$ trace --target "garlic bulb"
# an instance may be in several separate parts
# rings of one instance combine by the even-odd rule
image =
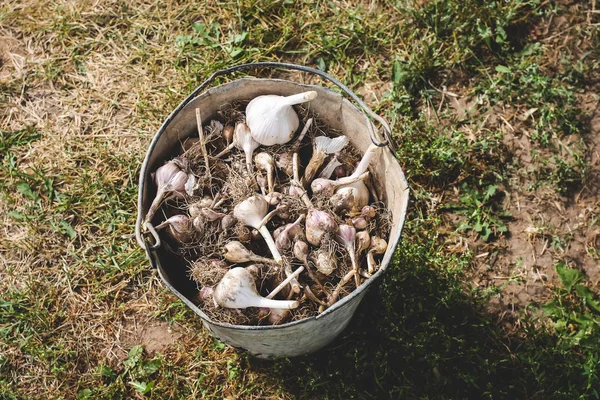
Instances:
[[[267,175],[268,189],[268,193],[274,192],[274,183],[275,163],[272,156],[266,152],[262,152],[257,154],[254,158],[255,163],[258,169],[265,172]]]
[[[329,275],[336,270],[337,266],[330,253],[324,249],[319,249],[313,253],[311,258],[313,261],[318,271],[325,275]]]
[[[305,216],[303,213],[295,222],[288,224],[280,231],[275,239],[275,244],[279,250],[284,251],[291,249],[292,245],[294,241],[304,239],[304,231],[301,226],[300,223],[304,220]]]
[[[259,256],[254,253],[246,248],[243,244],[237,241],[230,241],[224,246],[224,250],[223,257],[228,261],[234,263],[254,262],[265,263],[273,263],[274,260]]]
[[[349,139],[345,136],[340,136],[335,138],[331,138],[324,136],[319,136],[314,139],[314,147],[312,156],[305,170],[303,181],[304,186],[307,186],[313,180],[327,155],[339,152],[347,145]]]
[[[178,215],[174,215],[155,227],[156,230],[158,231],[164,228],[168,228],[169,235],[181,243],[189,243],[193,241],[194,236],[194,232],[193,228],[192,223],[189,218],[185,215],[180,214]]]
[[[194,175],[190,173],[185,159],[177,158],[168,162],[157,169],[154,175],[154,179],[157,187],[157,193],[146,215],[145,222],[150,222],[161,204],[170,197],[176,197],[180,198],[184,196],[186,192],[186,186],[190,186],[188,182],[194,180]]]
[[[357,211],[369,203],[369,191],[363,180],[360,180],[351,184],[342,186],[336,190],[335,194],[331,196],[330,201],[336,213],[340,213],[344,211]]]
[[[314,209],[309,209],[306,219],[306,237],[309,243],[315,246],[319,246],[324,235],[328,233],[333,233],[338,229],[337,225],[333,217],[325,211]]]
[[[359,270],[358,264],[356,258],[355,245],[356,233],[356,229],[352,226],[344,224],[339,226],[338,237],[342,243],[348,254],[350,258],[353,269],[355,272],[354,276],[355,278],[356,287],[360,286],[360,279],[358,274]]]
[[[278,264],[282,264],[283,260],[277,248],[271,235],[262,222],[268,211],[268,202],[261,196],[255,195],[236,205],[233,212],[234,217],[245,225],[258,229],[259,233],[262,235],[274,258]]]
[[[215,305],[227,308],[232,308],[241,309],[249,307],[260,307],[276,309],[293,309],[298,307],[299,301],[276,300],[264,298],[257,292],[255,279],[251,272],[244,268],[236,267],[228,271],[214,289],[213,298]]]
[[[367,171],[362,174],[357,176],[352,175],[348,177],[344,177],[337,180],[331,180],[323,178],[318,178],[311,182],[311,188],[314,194],[320,194],[324,195],[328,197],[332,196],[334,192],[345,186],[351,185],[368,178],[369,172]],[[368,194],[368,188],[367,190],[367,196]]]
[[[384,254],[387,249],[388,244],[385,240],[376,236],[372,236],[369,251],[367,254],[367,258],[368,270],[369,274],[373,274],[377,268],[377,265],[374,258],[374,255],[380,255]]]
[[[299,118],[292,106],[312,100],[317,97],[317,92],[313,91],[309,91],[289,96],[265,95],[256,97],[250,102],[246,108],[246,122],[251,132],[253,138],[259,143],[263,145],[268,146],[287,143],[291,140],[299,125]]]

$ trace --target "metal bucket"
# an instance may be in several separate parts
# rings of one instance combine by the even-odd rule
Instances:
[[[403,172],[390,147],[391,132],[387,123],[373,112],[350,90],[334,78],[318,70],[290,64],[272,63],[256,63],[242,65],[216,72],[180,104],[165,121],[151,142],[140,172],[136,236],[139,243],[146,251],[152,266],[156,268],[166,286],[201,318],[204,326],[222,342],[263,358],[275,358],[296,356],[314,352],[331,342],[347,325],[365,294],[384,274],[398,245],[406,214],[409,190]],[[392,212],[393,223],[390,235],[387,239],[389,245],[378,271],[360,287],[317,316],[276,326],[241,326],[213,321],[190,300],[198,293],[197,285],[187,277],[187,268],[184,260],[164,248],[151,226],[141,225],[156,192],[150,174],[166,161],[174,156],[173,152],[184,138],[197,135],[195,109],[199,107],[205,120],[215,117],[220,106],[235,100],[249,100],[259,95],[268,94],[288,95],[314,89],[319,96],[309,104],[311,109],[330,128],[340,131],[347,136],[353,145],[364,152],[372,142],[385,148],[371,166],[370,170],[387,206]],[[327,88],[274,79],[243,78],[205,90],[218,76],[249,68],[281,68],[313,73],[335,84],[361,108],[356,107],[341,95]],[[379,139],[370,117],[380,123],[383,129],[384,138]]]

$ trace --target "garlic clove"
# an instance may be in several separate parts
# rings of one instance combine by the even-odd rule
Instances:
[[[234,127],[231,125],[227,124],[223,129],[222,132],[222,136],[225,140],[228,146],[231,142],[232,142],[234,134]]]
[[[244,268],[236,267],[228,271],[214,289],[213,298],[215,305],[227,308],[234,308],[241,309],[251,307],[259,307],[277,309],[293,309],[299,306],[299,301],[278,300],[268,299],[260,296],[256,288],[255,279],[251,272]]]
[[[251,101],[246,108],[246,122],[250,129],[253,138],[259,143],[263,145],[268,146],[287,143],[291,140],[299,125],[299,118],[292,106],[312,100],[317,97],[317,92],[313,91],[309,91],[289,96],[265,95],[256,97]]]

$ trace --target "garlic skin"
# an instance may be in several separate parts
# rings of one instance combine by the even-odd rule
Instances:
[[[309,91],[289,96],[267,95],[258,96],[251,101],[246,108],[246,123],[250,129],[253,139],[262,145],[268,146],[287,143],[291,140],[299,125],[299,118],[292,106],[298,104],[313,100],[317,97],[317,92],[313,91]]]
[[[268,299],[260,296],[256,288],[255,279],[251,272],[239,266],[228,271],[214,289],[213,298],[215,305],[227,308],[241,309],[251,307],[261,307],[275,309],[293,309],[298,307],[299,301],[276,300]]]
[[[316,175],[318,170],[323,163],[327,155],[339,152],[347,145],[349,140],[346,136],[342,136],[331,138],[324,136],[319,136],[314,139],[313,154],[305,170],[303,181],[303,185],[306,186],[311,183]]]

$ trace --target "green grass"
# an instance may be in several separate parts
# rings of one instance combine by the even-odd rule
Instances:
[[[569,251],[578,234],[554,229],[547,234],[552,263],[540,266],[555,274],[543,286],[545,300],[508,310],[513,329],[502,324],[503,313],[488,306],[490,300],[504,296],[504,284],[480,290],[470,282],[482,251],[498,254],[512,237],[511,224],[522,217],[510,213],[508,204],[516,194],[536,198],[544,188],[561,196],[551,199],[575,207],[597,172],[591,161],[595,137],[590,128],[591,109],[582,106],[598,90],[599,52],[598,17],[590,5],[523,1],[333,2],[243,1],[230,3],[200,2],[67,4],[11,1],[0,5],[1,49],[8,48],[0,68],[0,399],[53,398],[104,399],[129,398],[331,398],[378,399],[383,398],[454,399],[458,398],[591,399],[600,397],[600,316],[597,282],[585,274],[585,257],[599,258],[592,244],[574,262]],[[138,171],[150,138],[173,108],[210,73],[231,65],[254,61],[282,61],[308,65],[328,72],[367,98],[372,107],[392,123],[400,161],[411,185],[411,202],[402,241],[383,283],[369,293],[344,335],[316,355],[264,362],[235,351],[210,336],[194,313],[167,291],[130,235],[135,225]],[[180,335],[170,345],[152,352],[134,327],[166,323]],[[582,206],[590,232],[597,226],[597,192],[591,192],[592,202]],[[256,75],[291,78],[280,71],[254,71]],[[535,211],[545,216],[545,204],[541,200]]]

